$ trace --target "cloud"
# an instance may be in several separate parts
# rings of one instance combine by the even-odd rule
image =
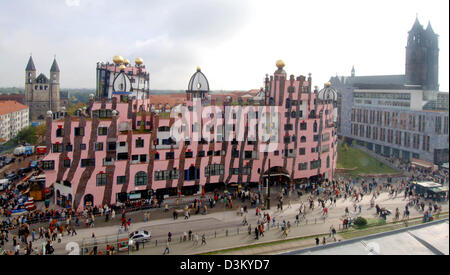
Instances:
[[[68,7],[80,6],[80,0],[66,0],[65,2]]]
[[[430,19],[434,29],[439,35],[440,81],[441,89],[448,90],[448,19],[448,1],[436,0],[413,0],[407,5],[393,4],[392,8],[385,10],[382,5],[363,4],[356,0],[343,6],[335,1],[323,3],[281,0],[276,1],[264,0],[171,0],[54,0],[32,1],[26,0],[0,1],[0,10],[7,11],[0,16],[0,60],[5,60],[5,66],[0,66],[1,86],[24,86],[23,73],[31,51],[38,71],[47,72],[56,53],[61,72],[61,88],[84,87],[95,87],[95,64],[99,61],[110,61],[116,53],[132,61],[137,57],[142,58],[151,73],[151,89],[185,89],[196,67],[200,66],[208,78],[212,89],[249,89],[261,86],[265,73],[272,73],[275,69],[274,62],[282,58],[286,63],[286,71],[295,75],[313,73],[313,85],[320,85],[336,74],[349,76],[352,64],[356,67],[357,75],[388,74],[404,74],[405,47],[407,32],[411,27],[418,10],[423,25]],[[392,1],[380,0],[390,5]],[[364,12],[370,8],[371,13]]]

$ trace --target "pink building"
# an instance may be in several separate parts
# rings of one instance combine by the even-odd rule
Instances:
[[[149,76],[143,64],[116,66],[121,63],[118,57],[115,64],[97,64],[97,96],[92,95],[87,109],[78,111],[75,117],[65,113],[63,119],[53,120],[50,111],[47,118],[47,155],[43,161],[48,186],[54,185],[58,204],[71,204],[73,208],[80,210],[86,205],[103,205],[137,199],[147,199],[154,196],[201,193],[203,189],[208,192],[222,185],[238,184],[256,186],[269,176],[269,161],[271,180],[295,183],[332,178],[337,161],[337,137],[334,125],[336,92],[328,85],[320,91],[311,88],[312,78],[287,76],[282,61],[277,62],[277,69],[272,77],[266,76],[264,85],[257,97],[250,101],[239,100],[235,103],[230,99],[217,106],[210,100],[208,80],[199,68],[191,78],[186,92],[187,100],[185,106],[171,109],[171,113],[152,113],[149,97]]]

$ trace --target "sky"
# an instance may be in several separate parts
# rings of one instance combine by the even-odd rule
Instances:
[[[24,87],[25,66],[31,53],[38,73],[48,74],[55,55],[61,71],[61,88],[94,88],[96,79],[95,72],[97,62],[112,61],[113,56],[118,54],[133,62],[136,57],[141,57],[150,72],[151,89],[169,89],[186,90],[191,76],[199,65],[208,79],[211,90],[239,90],[260,89],[266,74],[274,74],[276,60],[281,59],[285,62],[285,71],[296,76],[312,74],[313,85],[321,86],[333,76],[339,75],[348,76],[354,64],[357,75],[374,75],[405,74],[405,50],[408,32],[412,27],[416,17],[425,28],[429,21],[439,37],[439,79],[441,91],[449,91],[449,1],[445,0],[340,0],[292,1],[284,0],[126,0],[0,0],[0,87]]]

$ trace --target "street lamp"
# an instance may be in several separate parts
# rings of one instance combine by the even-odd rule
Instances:
[[[265,205],[266,210],[270,210],[270,169],[271,167],[270,160],[269,158],[269,163],[268,176],[266,182],[266,201],[265,199],[266,205]]]

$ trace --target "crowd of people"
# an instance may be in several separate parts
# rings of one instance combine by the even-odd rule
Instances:
[[[424,221],[432,220],[432,213],[440,213],[442,207],[437,204],[429,203],[426,210],[426,199],[415,193],[411,182],[415,180],[434,180],[448,184],[448,172],[441,170],[432,172],[428,170],[404,166],[408,174],[394,179],[388,177],[384,178],[336,178],[335,180],[303,184],[301,188],[297,185],[287,185],[280,187],[281,191],[278,195],[277,211],[283,211],[283,206],[287,199],[289,209],[291,196],[295,191],[300,199],[298,211],[293,222],[298,225],[302,219],[306,219],[306,214],[314,211],[317,203],[317,207],[321,208],[320,213],[322,218],[326,219],[330,208],[335,207],[338,199],[349,200],[353,202],[353,212],[346,208],[341,220],[344,229],[352,225],[356,216],[362,211],[361,202],[364,197],[370,197],[371,207],[375,207],[377,215],[382,217],[388,215],[380,205],[375,205],[375,201],[381,192],[388,192],[391,197],[395,198],[402,192],[407,203],[403,212],[403,218],[409,218],[409,207],[415,207],[424,214]],[[13,229],[17,229],[18,240],[14,238],[14,248],[19,242],[25,246],[24,252],[29,253],[33,252],[32,242],[44,238],[50,246],[46,253],[52,252],[52,243],[61,240],[62,236],[76,234],[75,228],[84,222],[87,227],[94,227],[95,219],[99,217],[104,217],[106,221],[114,219],[117,212],[125,213],[129,208],[130,211],[161,207],[161,202],[155,199],[130,202],[124,204],[87,207],[81,212],[77,213],[69,208],[54,210],[36,210],[23,215],[13,216],[6,210],[14,205],[20,195],[20,191],[12,188],[0,196],[0,213],[4,218],[1,225],[1,232],[0,236],[1,246],[10,241],[8,237]],[[185,219],[189,219],[191,210],[197,214],[206,214],[208,207],[212,209],[222,200],[225,208],[234,208],[233,203],[236,199],[242,203],[237,212],[242,215],[248,213],[247,204],[254,208],[258,219],[254,228],[250,225],[245,216],[242,225],[248,225],[249,236],[253,234],[256,240],[264,236],[264,232],[270,228],[270,224],[281,228],[283,238],[288,236],[292,221],[286,220],[276,223],[276,218],[262,212],[260,208],[263,196],[259,189],[253,191],[249,188],[239,189],[235,191],[222,193],[216,192],[210,197],[195,199],[183,209]],[[39,238],[35,230],[30,230],[30,224],[42,222],[48,225],[39,227]],[[123,214],[121,229],[126,232],[130,225],[128,220],[123,221]],[[394,220],[398,220],[400,216],[400,210],[396,208]],[[150,220],[149,212],[145,212],[144,221]],[[178,217],[178,212],[174,210],[174,220]],[[301,199],[305,193],[307,195],[305,202]],[[195,240],[195,236],[191,235],[188,240]],[[165,211],[169,210],[166,202]]]

